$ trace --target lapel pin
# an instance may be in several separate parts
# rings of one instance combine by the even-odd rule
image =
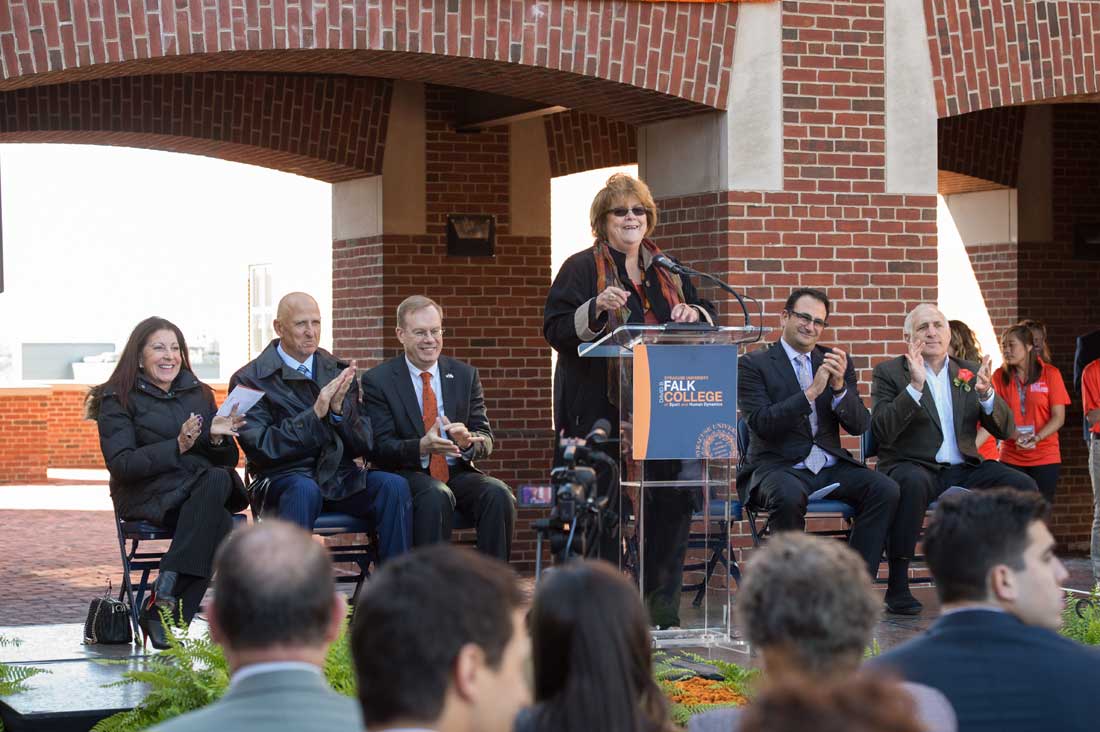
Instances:
[[[453,379],[454,377],[455,376],[451,373],[447,373],[445,376],[445,378],[449,379]]]

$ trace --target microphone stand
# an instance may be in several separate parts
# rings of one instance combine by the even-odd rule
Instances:
[[[738,302],[742,310],[746,327],[752,327],[750,314],[743,296],[722,279],[707,273],[699,271],[670,259],[673,269],[679,274],[685,274],[691,276],[696,276],[708,280],[733,296]],[[761,305],[761,321],[762,319],[762,303]],[[749,298],[755,300],[755,298]]]

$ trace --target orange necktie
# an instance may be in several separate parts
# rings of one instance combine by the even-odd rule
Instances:
[[[431,384],[431,372],[421,372],[421,377],[423,384],[423,404],[422,415],[425,434],[436,428],[436,422],[438,418],[438,406],[436,396]],[[444,483],[449,480],[449,469],[445,458],[442,454],[434,453],[430,456],[429,471],[432,477]]]

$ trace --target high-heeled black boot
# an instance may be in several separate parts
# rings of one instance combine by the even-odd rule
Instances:
[[[162,610],[167,616],[178,620],[178,603],[174,593],[174,588],[178,579],[178,573],[171,571],[161,571],[153,585],[150,596],[143,605],[139,619],[139,624],[143,632],[143,647],[146,640],[151,640],[154,648],[160,650],[168,648],[167,633],[161,617]]]

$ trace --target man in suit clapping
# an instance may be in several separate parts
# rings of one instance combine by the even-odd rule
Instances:
[[[367,372],[362,377],[363,400],[374,430],[376,445],[373,461],[382,469],[395,472],[408,480],[413,501],[413,546],[449,540],[456,510],[476,523],[478,550],[505,561],[509,558],[516,513],[516,501],[509,486],[475,468],[475,460],[487,458],[493,449],[493,435],[487,416],[483,391],[476,367],[443,355],[442,307],[428,297],[412,296],[398,306],[396,334],[405,352]]]
[[[817,344],[826,327],[831,305],[824,291],[802,287],[791,292],[780,316],[781,336],[770,348],[753,352],[738,360],[738,405],[750,432],[748,455],[737,477],[741,501],[767,510],[772,530],[804,530],[809,494],[834,483],[840,483],[827,497],[853,505],[857,515],[849,544],[861,555],[872,578],[876,578],[884,544],[892,530],[900,489],[891,478],[868,469],[840,445],[840,426],[853,435],[863,434],[871,417],[859,394],[856,371],[842,349]]]

